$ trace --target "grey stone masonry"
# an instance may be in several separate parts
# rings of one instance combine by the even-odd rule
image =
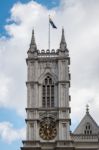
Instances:
[[[71,98],[69,93],[70,83],[71,76],[69,70],[70,61],[69,52],[67,48],[67,45],[65,40],[64,29],[62,29],[62,33],[60,45],[59,49],[55,50],[54,49],[50,50],[49,49],[45,50],[37,50],[37,46],[35,41],[34,30],[32,32],[32,36],[30,45],[29,49],[27,53],[28,56],[26,60],[27,66],[27,80],[26,84],[27,88],[27,103],[26,114],[27,112],[26,121],[26,139],[23,143],[23,147],[21,147],[21,150],[77,150],[94,150],[99,149],[99,128],[89,113],[88,107],[85,116],[80,123],[73,133],[70,132],[70,127],[71,123],[70,114],[71,113],[70,102]]]
[[[23,141],[23,148],[21,149],[25,149],[25,147],[33,147],[33,144],[35,148],[42,147],[46,150],[46,143],[48,146],[50,141],[50,146],[52,150],[55,147],[60,147],[63,145],[59,146],[60,141],[67,141],[69,147],[70,146],[71,148],[70,129],[70,122],[71,124],[70,115],[70,108],[69,104],[70,98],[69,92],[70,82],[70,78],[69,67],[70,63],[69,52],[67,49],[67,45],[66,45],[64,33],[64,29],[62,29],[62,35],[61,39],[60,48],[56,50],[52,49],[51,52],[49,49],[45,50],[41,50],[41,51],[37,50],[37,48],[34,35],[34,31],[33,29],[32,36],[30,47],[28,51],[28,58],[26,59],[27,65],[27,83],[26,81],[27,89],[27,109],[26,107],[27,116],[26,121],[27,127],[26,132],[27,130],[26,141]],[[54,119],[56,123],[55,124],[57,132],[55,137],[51,140],[45,140],[41,138],[39,134],[40,124],[41,120],[46,117],[49,117]],[[50,78],[53,82],[54,90],[53,101],[51,102],[54,106],[47,107],[43,107],[42,87],[44,82],[46,78]],[[49,103],[48,100],[47,103]]]

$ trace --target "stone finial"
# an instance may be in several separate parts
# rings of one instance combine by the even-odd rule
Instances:
[[[65,40],[64,29],[63,27],[62,29],[62,33],[60,45],[60,49],[62,50],[66,50],[67,45]]]
[[[34,29],[33,28],[31,41],[30,46],[30,51],[32,51],[32,52],[37,50],[37,46],[36,45],[34,33]]]
[[[89,105],[87,103],[86,108],[86,113],[89,113]]]

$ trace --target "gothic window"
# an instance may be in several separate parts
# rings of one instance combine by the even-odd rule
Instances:
[[[92,133],[92,131],[90,123],[87,122],[85,126],[84,133],[86,135],[91,135]]]
[[[44,108],[48,107],[46,108],[54,107],[54,82],[51,80],[53,79],[49,77],[49,76],[47,76],[44,81],[42,87],[42,105]]]

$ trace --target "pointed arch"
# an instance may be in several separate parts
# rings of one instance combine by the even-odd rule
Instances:
[[[38,80],[40,84],[43,84],[44,79],[48,76],[52,78],[52,79],[55,84],[58,80],[58,79],[57,75],[52,72],[48,69],[49,70],[45,70],[40,76]]]

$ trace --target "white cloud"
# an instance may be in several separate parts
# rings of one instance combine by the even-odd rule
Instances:
[[[56,30],[51,29],[51,48],[58,48],[60,40],[61,34],[61,27],[64,26],[66,35],[66,39],[68,47],[70,51],[71,63],[70,70],[72,79],[71,82],[71,94],[72,98],[71,102],[72,112],[72,119],[76,118],[77,121],[80,120],[85,110],[85,106],[88,102],[91,108],[91,113],[99,124],[98,112],[99,114],[98,108],[99,104],[98,102],[99,96],[98,92],[99,86],[99,69],[98,65],[99,55],[99,41],[98,43],[99,35],[99,18],[98,20],[99,12],[99,1],[97,0],[66,0],[61,0],[61,3],[59,7],[54,9],[49,10],[43,6],[33,1],[28,2],[27,4],[23,4],[19,3],[15,4],[11,10],[11,17],[8,19],[12,22],[4,26],[8,34],[12,37],[7,39],[1,36],[0,46],[1,44],[0,53],[0,72],[5,75],[3,80],[1,77],[0,81],[2,87],[5,86],[5,90],[4,94],[6,98],[4,104],[0,98],[0,106],[12,107],[16,109],[19,113],[23,114],[23,111],[26,104],[26,88],[24,83],[26,80],[26,65],[25,63],[26,53],[29,47],[30,40],[31,36],[31,31],[34,26],[35,30],[35,33],[37,45],[39,49],[43,48],[47,49],[48,45],[48,19],[49,11],[58,29]],[[4,78],[6,83],[3,85]],[[79,110],[81,113],[78,114]],[[2,91],[0,95],[1,97]]]
[[[21,139],[25,139],[25,135],[26,131],[25,133],[25,128],[19,129],[14,129],[12,124],[9,122],[0,122],[0,136],[2,140],[6,141],[6,143],[10,143],[17,140]]]

